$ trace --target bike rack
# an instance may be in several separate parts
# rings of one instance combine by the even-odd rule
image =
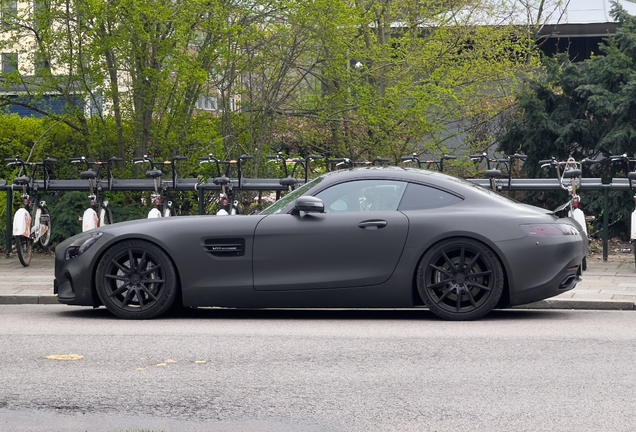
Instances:
[[[610,184],[603,184],[601,178],[582,178],[580,190],[603,190],[603,226],[601,235],[603,240],[603,259],[607,261],[608,253],[608,199],[609,191],[626,191],[630,190],[628,178],[613,178]],[[518,191],[562,190],[557,178],[535,179],[511,179],[513,181],[503,178],[498,181],[503,190]],[[221,190],[221,186],[213,184],[213,179],[209,179],[201,184],[197,178],[182,178],[177,180],[176,185],[169,184],[166,189],[176,191],[197,191],[199,195],[199,214],[204,214],[203,201],[203,194],[207,191],[216,191]],[[280,179],[243,178],[239,183],[239,178],[231,178],[231,185],[236,190],[265,191],[287,191],[287,186],[280,185]],[[114,179],[109,190],[117,192],[138,192],[154,190],[154,184],[152,179]],[[42,191],[89,191],[88,180],[49,180],[45,189],[43,180],[35,181]],[[10,254],[12,243],[13,185],[4,180],[0,180],[0,189],[4,189],[7,194],[5,243],[7,254]],[[472,183],[490,189],[490,179],[465,179]],[[304,183],[300,178],[298,183]]]

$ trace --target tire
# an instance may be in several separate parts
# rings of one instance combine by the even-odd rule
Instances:
[[[586,271],[587,269],[587,257],[583,257],[582,261],[581,266],[582,271]]]
[[[32,251],[33,241],[30,237],[22,236],[14,236],[15,242],[16,250],[20,263],[25,267],[29,266],[31,261],[32,255]]]
[[[109,225],[113,223],[113,218],[111,209],[108,207],[103,207],[100,209],[99,220],[99,226]]]
[[[40,220],[40,224],[46,227],[46,232],[38,239],[38,243],[41,247],[45,248],[50,244],[51,238],[51,222],[50,213],[47,208],[43,207],[41,210]]]
[[[169,256],[154,244],[141,240],[127,240],[110,247],[99,261],[95,281],[97,293],[101,301],[109,311],[118,317],[126,319],[148,319],[160,316],[172,307],[176,300],[178,292],[178,284],[175,269]]]
[[[631,248],[634,255],[635,261],[635,267],[636,265],[636,241],[632,241],[631,244]]]
[[[489,247],[475,240],[464,238],[456,238],[443,241],[435,245],[424,254],[420,261],[417,271],[417,286],[420,297],[431,312],[441,318],[449,320],[473,320],[483,317],[495,307],[502,296],[504,285],[504,276],[503,267],[499,259]]]

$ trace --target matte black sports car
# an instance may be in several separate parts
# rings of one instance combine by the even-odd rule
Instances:
[[[575,220],[557,218],[550,211],[518,203],[484,188],[459,179],[431,171],[391,167],[336,171],[314,179],[284,197],[256,216],[190,216],[140,220],[101,227],[72,237],[56,247],[55,290],[60,303],[87,306],[103,306],[120,318],[143,319],[157,317],[176,304],[193,307],[266,308],[400,308],[424,306],[443,319],[468,320],[480,318],[494,308],[528,303],[551,297],[571,289],[580,281],[581,265],[587,251],[587,242]]]

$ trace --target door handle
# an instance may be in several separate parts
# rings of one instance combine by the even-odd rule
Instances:
[[[360,228],[367,229],[378,229],[383,228],[387,226],[387,221],[383,220],[367,220],[369,221],[364,221],[359,223],[358,225]]]

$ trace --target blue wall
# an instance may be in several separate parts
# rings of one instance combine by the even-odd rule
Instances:
[[[55,95],[48,95],[38,100],[36,106],[47,112],[52,112],[56,114],[61,114],[64,110],[67,104],[65,100]],[[19,105],[11,105],[1,108],[4,113],[17,114],[21,117],[30,117],[41,118],[45,116],[42,114]],[[83,102],[78,97],[74,102],[83,110]],[[9,96],[10,99],[17,99],[21,96]]]

